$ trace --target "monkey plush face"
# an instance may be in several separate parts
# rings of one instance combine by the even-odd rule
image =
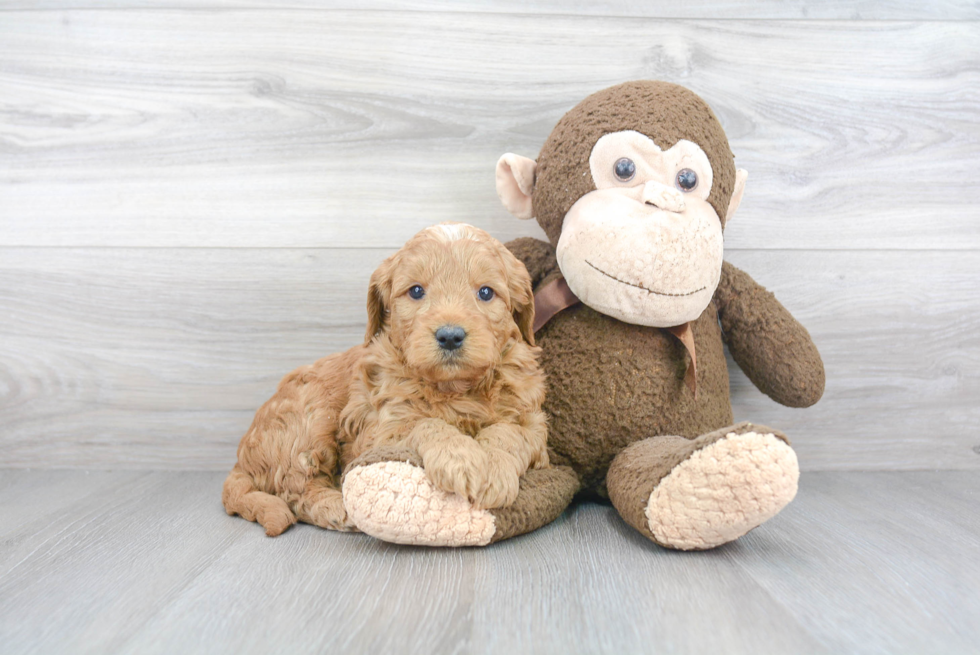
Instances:
[[[558,263],[569,287],[584,303],[601,312],[630,323],[669,328],[697,318],[709,303],[720,278],[723,250],[722,228],[738,206],[747,175],[735,169],[724,131],[706,103],[685,88],[662,82],[629,82],[592,95],[563,117],[547,140],[537,162],[507,153],[497,164],[497,191],[508,210],[523,219],[535,216],[557,250]]]
[[[705,152],[692,141],[680,140],[665,152],[648,137],[632,130],[606,134],[597,141],[590,156],[590,170],[597,189],[582,196],[566,213],[557,248],[557,260],[570,289],[586,304],[603,313],[633,324],[671,327],[697,318],[710,301],[719,279],[723,253],[723,239],[720,218],[708,202],[713,173]]]

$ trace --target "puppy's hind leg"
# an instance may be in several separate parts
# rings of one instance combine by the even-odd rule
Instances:
[[[278,536],[298,520],[284,500],[276,496],[258,490],[251,477],[236,464],[223,485],[222,501],[227,513],[231,515],[237,514],[250,521],[256,521],[264,527],[268,536]]]
[[[330,476],[320,475],[309,480],[303,494],[296,500],[292,502],[292,508],[299,520],[328,529],[349,532],[358,531],[346,512],[344,505],[341,491],[334,486]]]

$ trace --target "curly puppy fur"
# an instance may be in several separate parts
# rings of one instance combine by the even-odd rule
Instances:
[[[523,264],[486,232],[463,224],[443,224],[422,231],[377,269],[370,279],[365,343],[293,371],[282,380],[275,395],[261,407],[238,448],[238,461],[224,484],[223,501],[226,511],[260,523],[271,537],[280,534],[297,520],[336,530],[356,530],[346,515],[339,487],[340,475],[350,461],[377,446],[404,445],[418,452],[427,475],[437,487],[464,496],[480,508],[500,508],[515,502],[520,477],[527,469],[548,467],[546,418],[541,409],[545,387],[533,338],[533,299],[531,281]],[[466,332],[461,346],[451,351],[439,345],[435,331],[444,326],[458,326]],[[409,290],[418,285],[425,290],[421,298],[413,298]],[[482,286],[494,291],[489,301],[479,297]]]

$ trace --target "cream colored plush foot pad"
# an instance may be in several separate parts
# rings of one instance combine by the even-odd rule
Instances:
[[[798,461],[792,448],[774,435],[749,432],[741,434],[731,433],[724,438],[698,451],[671,471],[651,493],[646,510],[649,526],[656,540],[663,545],[683,550],[697,550],[711,548],[736,539],[775,515],[796,496],[799,476]]]
[[[474,508],[468,500],[456,494],[450,494],[433,486],[422,469],[405,462],[388,461],[357,467],[347,473],[343,485],[344,504],[351,519],[360,530],[383,541],[405,544],[432,546],[475,546],[488,544],[495,531],[495,520],[490,512]]]

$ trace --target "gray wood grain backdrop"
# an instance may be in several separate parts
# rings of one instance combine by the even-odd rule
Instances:
[[[732,364],[735,416],[781,427],[793,437],[804,469],[980,469],[980,2],[601,2],[407,2],[138,1],[0,2],[0,467],[214,469],[229,467],[252,414],[285,371],[361,340],[367,277],[379,261],[417,230],[436,221],[463,219],[502,238],[541,234],[537,226],[511,218],[495,199],[494,162],[506,150],[534,157],[556,120],[589,92],[632,78],[666,79],[687,85],[709,100],[727,129],[738,163],[751,173],[745,202],[726,234],[727,257],[769,288],[809,327],[828,364],[828,391],[819,406],[791,411],[764,398]]]

